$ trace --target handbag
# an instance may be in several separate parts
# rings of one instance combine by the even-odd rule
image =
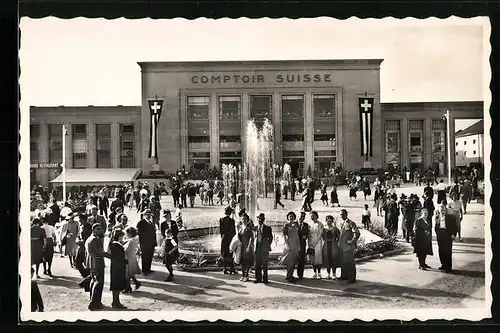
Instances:
[[[308,248],[306,252],[307,256],[308,255],[314,256],[315,254],[315,249],[313,248]]]

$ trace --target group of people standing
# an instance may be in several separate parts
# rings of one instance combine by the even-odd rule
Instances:
[[[326,227],[319,219],[318,213],[314,210],[309,213],[311,224],[306,222],[306,212],[301,211],[298,221],[295,212],[291,211],[286,214],[287,223],[283,227],[282,232],[284,236],[285,246],[281,261],[287,268],[286,281],[293,283],[304,278],[304,271],[307,257],[312,265],[314,273],[313,279],[322,279],[321,271],[324,266],[327,271],[327,279],[338,278],[353,284],[356,280],[356,271],[354,253],[360,233],[355,223],[349,219],[347,211],[342,209],[340,215],[341,225],[337,226],[336,220],[330,215],[326,216]],[[257,217],[258,222],[256,226],[244,210],[240,210],[238,223],[232,218],[233,210],[230,206],[225,211],[225,216],[220,219],[221,249],[221,257],[223,261],[223,274],[237,274],[233,264],[241,264],[242,270],[241,282],[249,281],[249,273],[251,266],[255,267],[255,278],[254,283],[269,283],[268,276],[269,255],[274,238],[272,228],[265,224],[265,213],[260,213]],[[297,269],[297,277],[293,277],[295,269]],[[338,269],[341,274],[336,274]]]

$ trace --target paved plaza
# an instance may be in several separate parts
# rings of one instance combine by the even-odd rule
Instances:
[[[418,270],[417,261],[409,244],[401,243],[408,249],[401,254],[363,262],[358,265],[358,283],[349,285],[337,280],[311,280],[312,270],[306,270],[305,279],[295,284],[285,282],[285,269],[269,271],[270,285],[239,282],[239,276],[224,275],[220,272],[191,272],[175,271],[175,282],[163,282],[167,275],[166,270],[161,264],[155,263],[153,269],[155,273],[148,276],[137,276],[143,285],[139,290],[121,296],[122,302],[129,310],[142,311],[177,310],[241,310],[334,308],[338,309],[393,308],[484,308],[485,293],[484,204],[474,202],[470,205],[462,223],[463,243],[455,242],[453,246],[454,273],[447,274],[437,270],[439,263],[437,243],[433,241],[435,255],[428,258],[427,263],[433,268],[427,271]],[[90,295],[77,287],[81,278],[76,270],[70,268],[68,259],[55,254],[52,279],[44,275],[38,280],[46,311],[86,311]],[[343,207],[337,208],[323,207],[318,198],[313,205],[313,209],[317,210],[322,221],[327,213],[337,216],[341,208],[347,209],[353,220],[360,221],[361,207],[366,203],[373,205],[373,200],[365,202],[361,195],[357,201],[349,201],[346,188],[340,188],[338,196]],[[197,197],[197,208],[184,210],[183,218],[189,228],[200,223],[212,223],[212,219],[222,216],[223,206],[201,208]],[[286,210],[279,209],[271,216],[284,216],[289,209],[300,210],[300,201],[283,200]],[[106,284],[103,295],[103,302],[111,312],[111,293],[109,289],[109,261],[107,261]],[[407,194],[414,193],[421,195],[423,188],[407,187],[397,189],[398,195],[403,192]],[[171,196],[162,198],[162,207],[172,209]],[[373,220],[377,220],[376,211],[372,209]],[[271,211],[272,205],[261,209]],[[129,220],[136,221],[132,213]]]

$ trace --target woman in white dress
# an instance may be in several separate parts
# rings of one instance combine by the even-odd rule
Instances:
[[[135,275],[141,273],[139,266],[137,258],[137,251],[139,247],[139,238],[137,235],[137,230],[133,227],[129,227],[125,230],[127,237],[127,241],[124,246],[125,256],[127,263],[126,274],[127,272],[127,287],[124,292],[132,292],[130,281],[131,280],[134,282],[136,291],[142,284],[136,279]]]
[[[313,222],[310,228],[310,231],[308,239],[308,247],[307,254],[309,255],[309,259],[313,267],[314,272],[313,279],[321,279],[321,270],[323,262],[322,247],[323,249],[323,242],[322,235],[323,237],[324,226],[319,220],[318,213],[315,211],[311,211],[310,216]]]

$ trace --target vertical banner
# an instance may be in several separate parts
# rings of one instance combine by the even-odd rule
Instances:
[[[360,116],[360,128],[361,150],[361,156],[365,156],[366,158],[373,156],[372,151],[372,143],[373,121],[373,112],[374,98],[368,98],[364,97],[358,99],[359,112]]]
[[[163,100],[158,100],[150,100],[148,101],[150,112],[150,127],[149,148],[149,152],[148,157],[158,159],[158,146],[157,142],[158,134],[157,136],[158,130],[158,126],[162,110]]]

